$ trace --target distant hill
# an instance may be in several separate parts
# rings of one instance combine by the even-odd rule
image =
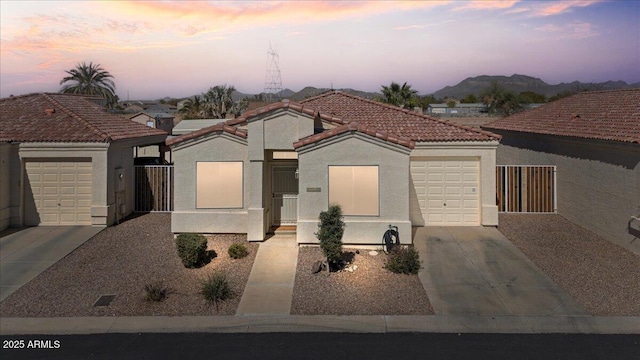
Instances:
[[[314,96],[332,89],[326,88],[305,87],[305,88],[294,94],[288,98],[295,101],[300,101],[306,98]],[[373,99],[377,97],[382,96],[380,93],[372,92],[368,92],[356,90],[348,88],[342,89],[334,89],[369,99]]]
[[[478,95],[494,81],[508,89],[517,93],[529,91],[545,95],[547,98],[563,92],[576,92],[588,90],[609,90],[629,88],[640,88],[640,82],[631,84],[621,81],[610,81],[599,83],[584,83],[577,81],[552,85],[546,83],[540,79],[525,75],[515,74],[511,76],[493,76],[483,75],[475,77],[470,77],[453,86],[447,86],[433,93],[434,98],[441,99],[448,97],[454,97],[460,100],[469,94]],[[281,98],[298,101],[314,96],[331,89],[327,88],[317,88],[308,86],[297,92],[290,89],[284,89],[281,94]],[[337,89],[339,90],[369,99],[374,99],[378,97],[382,97],[382,93],[361,91],[349,88]],[[264,97],[265,93],[257,94],[246,94],[235,90],[231,97],[236,101],[246,98],[257,101],[260,94]],[[167,102],[181,100],[166,97],[162,100]]]
[[[459,99],[463,98],[469,94],[478,95],[494,81],[511,91],[518,93],[526,91],[530,91],[544,95],[548,97],[565,92],[576,92],[588,90],[608,90],[638,87],[639,83],[629,85],[623,81],[610,81],[599,83],[584,83],[576,81],[569,83],[562,83],[555,85],[551,85],[546,83],[540,79],[524,75],[515,74],[511,76],[491,76],[485,75],[474,77],[470,77],[453,86],[447,86],[433,93],[434,97],[438,98],[453,97]]]

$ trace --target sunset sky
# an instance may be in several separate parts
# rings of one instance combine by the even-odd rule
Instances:
[[[220,84],[234,85],[242,93],[258,93],[264,90],[269,44],[278,51],[283,87],[298,91],[306,86],[344,88],[378,92],[382,84],[407,82],[421,94],[429,94],[447,85],[454,85],[470,76],[523,74],[538,77],[550,84],[575,81],[594,82],[621,80],[631,83],[640,82],[640,1],[439,1],[312,1],[257,1],[253,2],[183,1],[143,2],[135,1],[13,1],[1,0],[0,97],[43,91],[57,92],[65,72],[83,61],[98,63],[115,77],[117,96],[123,99],[154,99],[164,97],[184,97],[205,92],[209,87]]]

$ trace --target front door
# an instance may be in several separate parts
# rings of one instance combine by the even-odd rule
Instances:
[[[280,165],[272,167],[272,223],[274,226],[287,225],[295,225],[297,221],[298,180],[296,177],[297,166],[283,166]]]

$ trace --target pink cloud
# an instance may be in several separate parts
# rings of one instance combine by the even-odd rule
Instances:
[[[569,11],[575,7],[585,7],[602,1],[600,0],[575,0],[573,1],[566,1],[546,3],[539,3],[543,5],[538,6],[534,13],[537,15],[544,16],[548,16],[561,14]]]

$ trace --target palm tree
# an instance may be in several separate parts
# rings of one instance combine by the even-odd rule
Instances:
[[[60,91],[62,93],[67,93],[102,96],[107,102],[106,107],[111,108],[117,103],[117,98],[115,94],[115,84],[113,81],[113,76],[102,68],[97,64],[81,62],[73,69],[65,71],[68,75],[60,81],[60,85],[65,84]]]
[[[404,108],[405,106],[410,107],[415,105],[417,91],[411,89],[411,85],[407,85],[406,81],[401,87],[398,83],[392,82],[389,87],[382,85],[382,91],[383,97],[382,101],[390,104]]]
[[[199,96],[195,95],[193,99],[189,99],[184,103],[183,107],[179,109],[179,114],[182,115],[183,119],[196,119],[203,118],[202,104]]]
[[[243,110],[245,110],[248,104],[249,103],[245,100],[235,103],[231,96],[235,90],[235,86],[218,85],[209,89],[207,92],[203,94],[204,102],[204,112],[207,117],[222,119],[226,118],[227,114],[231,113],[235,116],[239,116]]]
[[[492,81],[490,85],[481,93],[481,98],[483,102],[488,108],[489,114],[498,114],[506,116],[522,110],[522,101],[516,94],[506,89],[495,81]]]

